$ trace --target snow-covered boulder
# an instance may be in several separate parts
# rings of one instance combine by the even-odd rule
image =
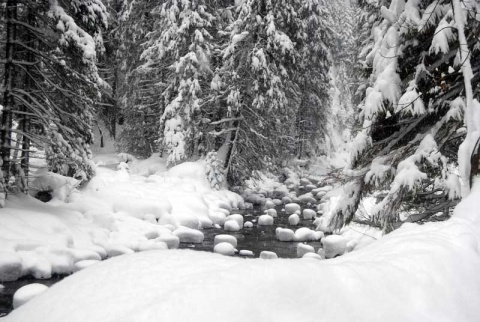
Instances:
[[[346,250],[347,242],[345,238],[339,235],[330,235],[323,238],[322,241],[323,248],[325,252],[325,257],[328,258],[333,258],[337,256],[342,255],[344,254]]]
[[[289,203],[285,205],[285,209],[286,213],[287,214],[289,215],[294,213],[298,210],[299,211],[301,210],[300,205],[299,205],[296,203]]]
[[[310,245],[299,243],[297,246],[297,256],[298,258],[302,258],[306,253],[314,253],[314,247]]]
[[[215,245],[213,251],[216,253],[223,254],[221,255],[231,256],[235,254],[235,249],[233,245],[227,242],[222,242],[220,243]]]
[[[292,202],[292,199],[290,197],[286,196],[283,196],[281,200],[283,204],[288,204]]]
[[[253,223],[250,221],[246,221],[244,224],[244,228],[251,228],[253,227]]]
[[[226,217],[226,221],[228,221],[233,220],[237,222],[239,227],[243,227],[243,224],[244,220],[242,215],[238,214],[234,214]]]
[[[273,202],[275,206],[279,206],[282,205],[282,201],[279,199],[273,199],[272,202]]]
[[[273,225],[274,221],[274,218],[268,215],[260,215],[258,219],[258,225],[266,226],[270,226]]]
[[[266,214],[274,218],[275,218],[279,215],[277,215],[277,211],[274,209],[268,209]]]
[[[307,220],[314,219],[316,216],[316,212],[314,210],[310,209],[304,209],[303,212],[303,219]]]
[[[294,226],[298,225],[300,221],[300,216],[299,218],[298,214],[293,214],[289,216],[288,219],[290,225]]]
[[[239,224],[237,221],[233,220],[227,220],[224,224],[224,230],[226,231],[230,231],[235,232],[240,231],[243,226],[243,223],[242,226],[239,226]]]
[[[214,239],[214,245],[218,245],[216,244],[227,242],[225,243],[230,243],[233,247],[237,247],[237,239],[233,236],[225,234],[219,234],[221,235],[216,235]]]
[[[315,203],[316,201],[316,200],[312,194],[313,193],[309,193],[311,192],[304,194],[298,197],[300,202],[305,204],[310,203]]]
[[[254,255],[254,253],[252,251],[248,250],[240,250],[239,253],[239,255],[249,257],[253,257]]]
[[[174,235],[178,237],[181,243],[202,243],[204,239],[204,235],[201,231],[193,229],[186,227],[180,227],[173,232]]]
[[[13,300],[13,308],[16,309],[22,305],[26,303],[35,297],[42,293],[48,289],[48,287],[42,284],[38,283],[33,283],[24,286],[20,288],[14,293]]]
[[[324,237],[324,233],[320,231],[315,231],[310,229],[306,227],[298,228],[295,232],[295,240],[304,242],[305,241],[316,241]]]
[[[274,259],[278,258],[278,256],[275,252],[267,251],[263,251],[261,252],[259,257],[262,259]]]
[[[292,229],[287,229],[279,227],[277,228],[276,229],[276,236],[279,241],[289,242],[290,241],[294,241],[295,239],[295,234]]]
[[[275,205],[273,201],[271,200],[266,200],[265,205],[264,204],[265,209],[271,209],[275,207]]]

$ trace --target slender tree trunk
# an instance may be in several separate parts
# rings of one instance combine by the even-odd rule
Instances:
[[[30,147],[31,143],[29,138],[27,135],[23,135],[22,150],[21,167],[23,170],[25,178],[24,193],[28,193],[29,162],[30,152]],[[34,85],[32,78],[33,71],[30,68],[29,72],[25,74],[25,90],[30,93],[33,89]],[[30,133],[31,123],[30,116],[28,113],[24,113],[22,121],[22,131],[25,133]],[[27,29],[26,34],[25,41],[27,45],[34,49],[36,48],[36,44],[34,38],[31,31]],[[35,19],[34,8],[28,7],[27,22],[30,26],[35,27]],[[29,62],[34,62],[35,58],[33,52],[29,50],[27,54],[26,60]],[[24,112],[28,112],[28,107],[24,105],[23,110]]]
[[[5,47],[6,57],[5,68],[4,87],[5,89],[3,101],[3,109],[1,122],[0,145],[0,152],[3,163],[2,167],[5,183],[8,184],[10,173],[11,132],[12,126],[12,111],[14,107],[14,99],[12,92],[14,85],[15,70],[13,61],[15,54],[16,28],[14,21],[17,17],[17,0],[7,0],[6,15],[6,33],[7,35]]]

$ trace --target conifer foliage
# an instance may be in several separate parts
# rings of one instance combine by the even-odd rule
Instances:
[[[474,90],[478,91],[480,62],[478,58],[479,42],[479,2],[447,0],[428,1],[408,0],[410,1],[394,0],[388,4],[384,2],[364,1],[371,11],[382,20],[371,18],[373,41],[368,46],[365,65],[371,69],[370,82],[360,107],[363,125],[355,140],[351,168],[345,173],[352,178],[344,187],[347,192],[330,218],[323,223],[332,229],[341,227],[352,219],[360,201],[369,191],[386,190],[382,200],[376,207],[371,217],[372,222],[380,224],[387,232],[403,221],[419,221],[434,215],[448,216],[449,211],[461,195],[461,186],[469,185],[469,178],[465,167],[470,165],[470,157],[478,137],[478,116],[474,122],[471,115],[477,115],[480,106],[474,98]],[[458,154],[458,147],[468,130],[466,143]],[[460,163],[460,174],[456,169]]]
[[[20,169],[24,176],[28,176],[29,156],[32,142],[39,147],[47,143],[46,153],[49,169],[65,175],[76,176],[87,179],[93,175],[94,168],[90,160],[89,144],[94,140],[91,129],[94,106],[94,100],[98,98],[99,90],[104,84],[98,73],[96,65],[96,52],[102,43],[96,36],[100,33],[100,29],[107,26],[107,17],[104,5],[100,0],[50,1],[31,1],[9,0],[3,10],[2,28],[5,32],[5,58],[2,62],[3,78],[3,100],[1,144],[4,178],[7,184],[12,174],[17,176]],[[22,190],[26,190],[26,185],[16,181]]]

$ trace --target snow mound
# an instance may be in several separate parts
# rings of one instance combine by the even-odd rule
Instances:
[[[18,289],[15,293],[13,297],[13,305],[14,309],[16,309],[23,305],[35,297],[42,293],[48,289],[48,287],[42,284],[37,283],[33,283],[24,286]]]

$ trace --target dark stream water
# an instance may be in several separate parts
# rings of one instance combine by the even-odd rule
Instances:
[[[298,226],[294,227],[290,226],[288,222],[288,215],[281,211],[282,207],[276,207],[278,215],[274,222],[274,226],[258,226],[255,222],[253,228],[244,228],[238,232],[229,232],[222,229],[218,229],[212,228],[203,230],[205,238],[202,244],[181,243],[179,248],[213,252],[214,245],[214,239],[216,235],[223,234],[227,234],[237,238],[237,250],[249,250],[254,253],[254,257],[258,257],[261,251],[270,251],[274,252],[281,258],[296,258],[296,249],[298,242],[281,242],[276,239],[275,230],[278,227],[289,228],[293,230],[303,227],[314,229],[313,220],[301,220]],[[67,276],[64,275],[57,275],[49,279],[39,280],[32,277],[25,277],[13,282],[3,282],[4,288],[0,290],[0,317],[5,315],[12,311],[12,304],[13,294],[21,287],[33,283],[39,283],[50,286],[60,281]],[[264,212],[259,209],[253,210],[244,210],[231,212],[242,214],[245,222],[255,220]],[[319,242],[308,242],[308,244],[313,246],[317,250],[322,244]],[[234,256],[243,257],[239,255]]]

